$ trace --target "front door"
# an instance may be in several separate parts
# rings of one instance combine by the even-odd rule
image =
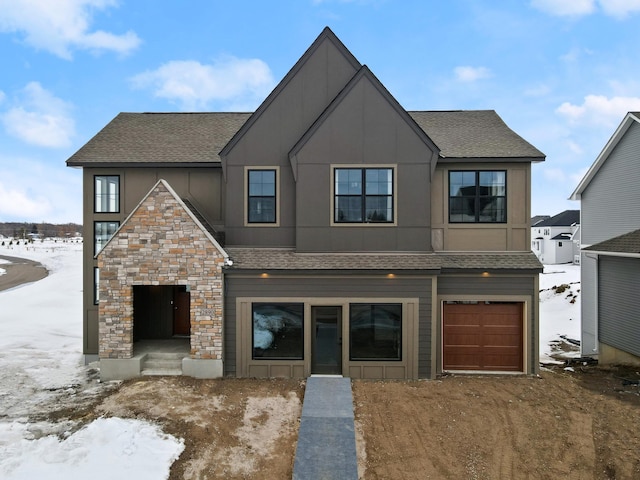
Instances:
[[[342,307],[338,306],[311,306],[312,334],[312,347],[311,374],[331,374],[338,375],[342,374]]]
[[[173,333],[174,336],[186,336],[190,335],[190,293],[186,291],[185,287],[179,286],[181,287],[174,287],[174,295],[173,304],[174,310]]]

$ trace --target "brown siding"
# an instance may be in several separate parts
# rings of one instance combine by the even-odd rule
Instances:
[[[433,247],[435,251],[530,251],[530,224],[531,165],[527,163],[484,163],[480,164],[458,163],[441,164],[436,168],[432,185],[432,213]],[[457,224],[448,222],[448,170],[507,170],[507,224],[477,223]]]
[[[298,298],[302,299],[314,297],[319,298],[354,297],[375,299],[380,297],[419,298],[418,355],[418,375],[422,378],[429,378],[431,371],[431,342],[432,280],[428,278],[413,277],[377,278],[321,276],[313,277],[284,277],[270,276],[269,278],[245,277],[226,274],[225,279],[225,328],[224,332],[225,356],[225,375],[236,375],[236,324],[237,318],[236,299],[240,297],[263,297]]]
[[[325,39],[305,61],[293,76],[239,140],[226,157],[225,175],[227,184],[226,221],[226,237],[228,245],[277,246],[295,246],[295,184],[288,155],[293,146],[356,72],[354,65],[331,40]],[[244,226],[244,196],[246,192],[244,181],[244,166],[280,166],[280,224],[278,228],[266,227]]]
[[[362,76],[340,102],[313,132],[296,154],[294,163],[297,170],[296,207],[296,246],[299,251],[431,251],[430,214],[430,160],[433,153],[396,108],[390,99],[377,88],[367,76]],[[333,220],[333,167],[379,166],[394,167],[396,178],[394,224],[343,224],[330,226]]]

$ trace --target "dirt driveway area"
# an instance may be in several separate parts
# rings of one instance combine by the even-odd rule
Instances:
[[[623,368],[608,369],[586,366],[571,372],[560,368],[542,372],[539,377],[505,376],[449,376],[433,381],[397,382],[353,381],[360,478],[370,479],[640,479],[640,391],[636,383],[640,375],[635,369]],[[184,439],[186,448],[171,469],[170,479],[291,479],[305,381],[236,379],[198,380],[185,377],[157,377],[126,381],[91,405],[81,409],[68,409],[50,415],[49,419],[73,418],[85,423],[99,416],[145,419],[160,424],[165,432]],[[625,385],[623,379],[633,380]]]

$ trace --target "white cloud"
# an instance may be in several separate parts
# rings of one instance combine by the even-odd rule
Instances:
[[[123,54],[127,54],[141,43],[139,37],[132,31],[119,35],[100,30],[90,31],[94,12],[118,5],[116,0],[0,0],[0,32],[22,32],[26,43],[36,48],[45,50],[65,59],[71,59],[73,49],[88,50],[108,50]]]
[[[574,17],[586,15],[593,13],[595,10],[595,0],[531,0],[531,4],[533,7],[551,15],[558,16],[570,16]]]
[[[20,93],[20,105],[12,108],[0,115],[0,120],[6,129],[7,133],[28,143],[40,146],[56,148],[69,146],[72,138],[75,134],[75,124],[73,119],[70,115],[71,106],[46,90],[37,82],[30,82]]]
[[[600,5],[605,14],[621,19],[625,18],[629,15],[636,12],[640,12],[640,0],[599,0]]]
[[[606,15],[614,17],[619,19],[623,19],[632,14],[640,11],[640,0],[538,0],[531,0],[531,5],[535,8],[553,16],[576,17],[584,16],[592,14],[600,10]]]
[[[558,168],[545,168],[543,172],[544,177],[548,180],[556,182],[561,183],[565,182],[566,178],[565,172]]]
[[[7,218],[22,218],[26,220],[47,218],[51,211],[51,204],[45,197],[32,197],[22,190],[5,185],[0,181],[0,216]]]
[[[257,103],[266,96],[274,85],[274,81],[271,71],[266,63],[258,59],[240,59],[233,57],[227,57],[210,65],[194,61],[171,61],[152,71],[147,71],[137,75],[131,79],[133,86],[137,88],[151,88],[155,96],[179,103],[187,110],[204,109],[212,102],[236,103]]]
[[[581,122],[598,125],[612,126],[617,125],[628,111],[640,110],[640,97],[629,97],[617,96],[609,98],[601,95],[589,95],[584,98],[582,105],[575,105],[568,102],[564,102],[556,109],[556,113],[560,114],[566,118],[571,122]]]
[[[490,78],[492,75],[491,71],[485,67],[459,66],[454,68],[454,73],[457,80],[463,82],[474,82],[481,79]]]

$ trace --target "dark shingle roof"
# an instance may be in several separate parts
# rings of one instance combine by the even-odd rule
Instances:
[[[531,225],[532,227],[537,225],[544,220],[551,218],[549,215],[538,215],[531,218]]]
[[[67,161],[67,166],[95,166],[119,164],[203,164],[220,162],[219,153],[252,114],[248,113],[220,113],[120,113],[72,156]],[[510,129],[493,110],[480,111],[418,111],[408,113],[439,148],[444,158],[463,158],[544,160],[543,154]]]
[[[72,156],[67,161],[67,166],[98,166],[104,164],[193,164],[220,163],[218,153],[249,117],[251,113],[120,113],[108,124]]]
[[[545,227],[566,226],[570,226],[576,224],[580,224],[580,210],[566,210],[562,212],[535,225],[535,227]]]
[[[490,271],[501,270],[541,270],[542,266],[533,252],[495,253],[480,254],[476,253],[344,253],[298,253],[291,249],[259,248],[225,248],[234,265],[228,270],[281,271],[303,270],[322,271],[402,271],[409,272],[428,271],[432,272],[466,270]]]
[[[444,158],[520,158],[544,160],[545,155],[509,128],[494,110],[479,110],[477,111],[409,111],[410,115],[435,143],[439,147]]]
[[[585,250],[605,252],[609,252],[633,254],[640,254],[640,230],[636,230],[631,232],[602,242],[585,248]]]

